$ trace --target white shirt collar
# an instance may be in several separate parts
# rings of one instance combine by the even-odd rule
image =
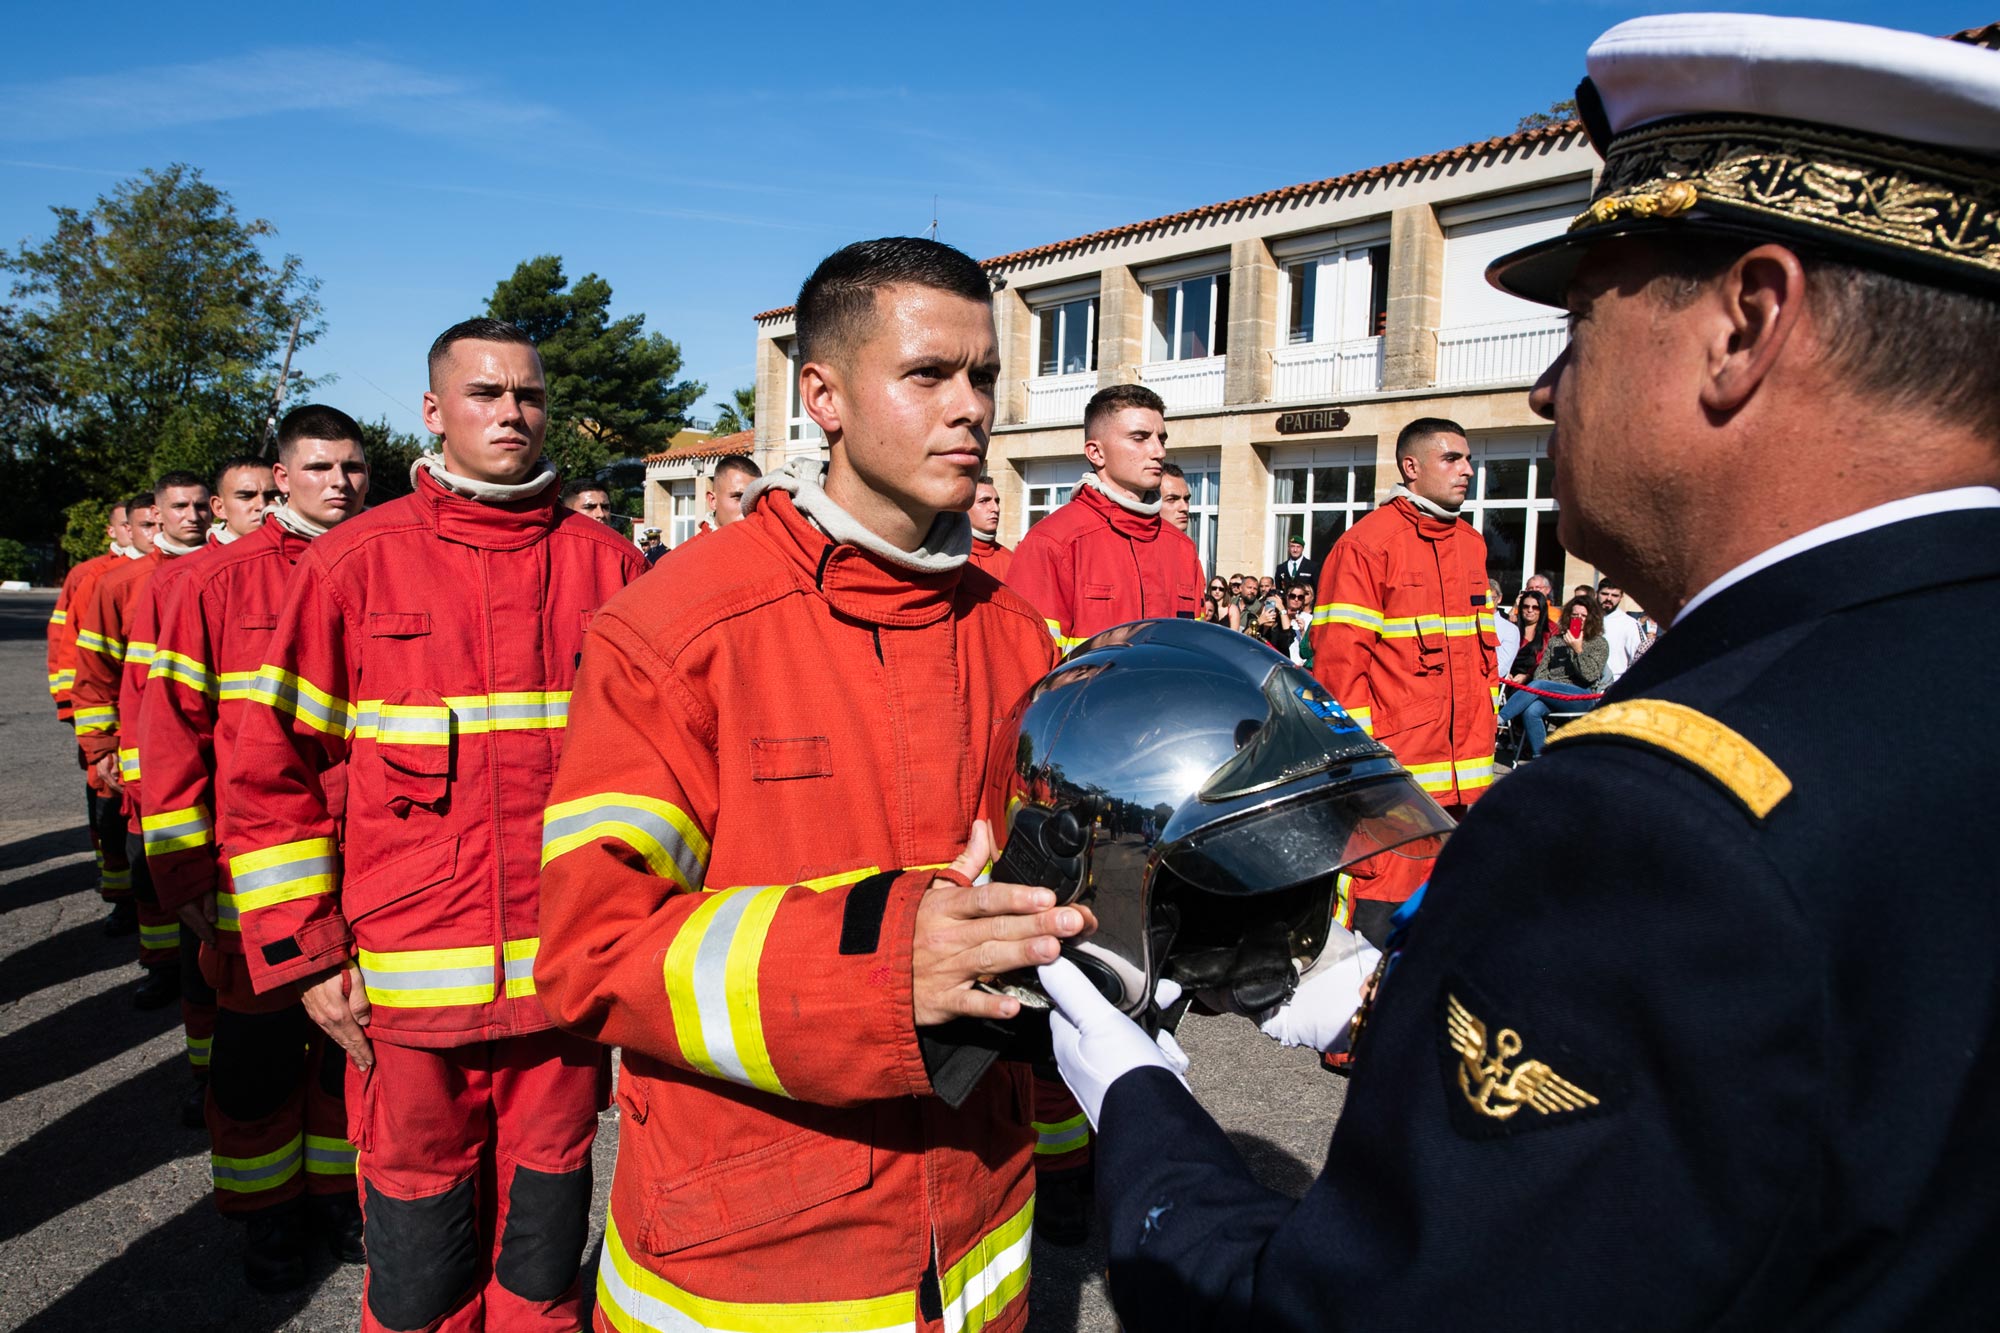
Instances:
[[[1693,611],[1728,588],[1787,559],[1826,544],[1892,524],[1939,513],[2000,507],[2000,489],[1975,485],[1903,498],[1857,512],[1798,534],[1741,563],[1706,586],[1683,606],[1673,624],[1684,622]]]

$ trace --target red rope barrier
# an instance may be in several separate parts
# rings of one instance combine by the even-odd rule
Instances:
[[[1508,681],[1508,688],[1553,700],[1594,701],[1604,697],[1604,692],[1588,693],[1572,693],[1548,691],[1524,684],[1514,684]]]

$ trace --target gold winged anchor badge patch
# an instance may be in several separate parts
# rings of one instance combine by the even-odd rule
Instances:
[[[1490,1056],[1485,1024],[1470,1013],[1456,995],[1447,994],[1448,1042],[1461,1058],[1457,1073],[1458,1086],[1471,1108],[1481,1115],[1503,1121],[1513,1117],[1525,1106],[1544,1116],[1599,1105],[1599,1098],[1573,1083],[1539,1060],[1528,1060],[1509,1066],[1522,1050],[1522,1040],[1515,1030],[1503,1028],[1494,1037]]]

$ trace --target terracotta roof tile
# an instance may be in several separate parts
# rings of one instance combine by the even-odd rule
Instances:
[[[2000,21],[1968,29],[1951,35],[1950,40],[1971,44],[1994,50],[2000,50]]]
[[[709,437],[674,447],[662,452],[649,455],[644,460],[647,465],[724,457],[733,454],[747,454],[754,446],[754,430],[744,430],[726,435]]]
[[[1178,227],[1244,210],[1250,210],[1352,187],[1413,172],[1454,164],[1471,158],[1534,144],[1558,141],[1581,133],[1580,121],[1569,120],[1321,180],[1294,185],[1103,230],[1062,241],[1000,255],[980,262],[988,270],[1035,260],[1112,241]],[[786,306],[758,313],[752,318],[758,322],[791,314],[795,307]]]

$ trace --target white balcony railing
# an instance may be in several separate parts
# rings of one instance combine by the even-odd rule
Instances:
[[[1098,386],[1097,372],[1092,372],[1030,378],[1026,381],[1027,395],[1027,421],[1039,423],[1072,423],[1081,421],[1088,401]]]
[[[1320,399],[1379,391],[1382,382],[1383,340],[1380,336],[1335,343],[1305,344],[1273,349],[1273,401]]]
[[[1215,356],[1206,358],[1146,363],[1139,367],[1141,381],[1158,392],[1170,411],[1175,411],[1221,407],[1224,401],[1225,357]]]
[[[1567,320],[1562,315],[1438,330],[1438,358],[1436,383],[1441,386],[1460,386],[1535,381],[1567,344]]]

